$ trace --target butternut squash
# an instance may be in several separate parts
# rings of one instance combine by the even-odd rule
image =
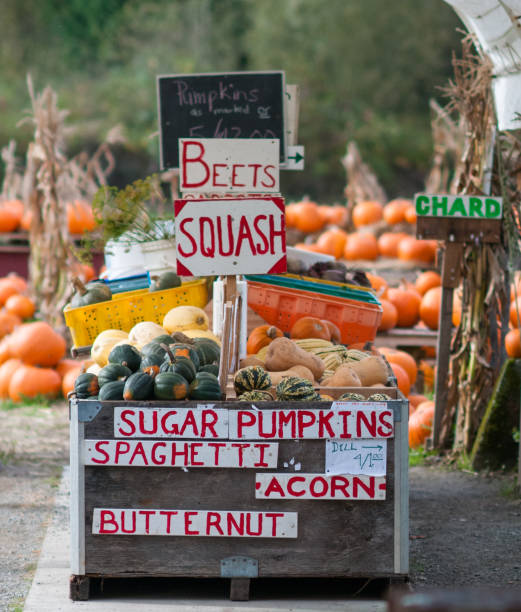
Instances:
[[[316,382],[315,381],[313,374],[311,370],[305,366],[299,365],[295,365],[288,369],[283,371],[277,372],[268,372],[270,376],[273,386],[276,386],[284,377],[295,376],[306,379],[312,382]]]
[[[367,387],[377,384],[385,385],[389,376],[389,371],[385,360],[380,356],[370,356],[360,361],[352,362],[349,365],[353,371],[357,374],[361,382],[362,386]]]
[[[339,366],[331,377],[321,381],[321,386],[334,387],[361,387],[362,383],[358,375],[352,368],[352,363],[346,363]]]
[[[296,365],[302,365],[308,368],[313,374],[315,380],[319,380],[325,369],[325,364],[319,357],[302,349],[289,338],[279,337],[272,341],[268,346],[265,362],[266,369],[274,372],[286,370]]]
[[[255,355],[247,355],[247,356],[241,359],[240,362],[240,368],[244,368],[250,366],[259,366],[264,367],[264,362],[261,360]]]

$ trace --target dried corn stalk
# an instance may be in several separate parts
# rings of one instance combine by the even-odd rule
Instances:
[[[16,142],[12,139],[8,145],[1,149],[1,156],[4,167],[4,176],[0,193],[0,200],[9,200],[19,198],[21,195],[22,181],[22,173],[18,171],[17,166],[15,153],[16,149]]]

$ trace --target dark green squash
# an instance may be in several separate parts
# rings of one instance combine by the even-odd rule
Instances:
[[[136,372],[139,369],[141,361],[141,354],[132,344],[119,344],[113,347],[109,354],[108,359],[108,363],[115,363],[123,365],[129,368],[132,372]]]
[[[179,287],[182,283],[181,278],[177,275],[175,271],[171,270],[164,272],[157,277],[153,277],[152,282],[149,289],[151,291],[159,291],[167,289]]]
[[[112,382],[120,380],[125,380],[132,373],[130,369],[120,364],[114,363],[110,363],[99,370],[98,377],[99,387],[101,388],[109,382]]]
[[[178,374],[183,376],[190,384],[195,377],[196,373],[195,366],[191,360],[187,358],[183,357],[176,357],[170,367],[170,371]]]
[[[140,370],[154,377],[160,372],[160,367],[163,362],[162,358],[156,353],[152,353],[147,356],[142,357],[140,365]]]
[[[276,396],[278,400],[287,401],[304,401],[319,400],[320,397],[314,388],[312,381],[298,377],[284,377],[276,387]]]
[[[184,377],[177,373],[173,372],[162,372],[155,377],[154,384],[154,397],[158,399],[171,400],[182,400],[187,397],[189,390],[189,383]]]
[[[234,378],[234,386],[237,397],[238,396],[247,391],[267,389],[271,387],[272,383],[268,372],[262,366],[248,366],[237,371]]]
[[[224,398],[217,377],[207,372],[197,372],[197,373],[194,379],[190,384],[189,391],[189,395],[190,399],[201,400],[220,400]]]
[[[201,366],[215,363],[219,363],[220,357],[220,348],[216,341],[209,338],[194,338],[194,347],[199,357]]]
[[[159,345],[163,344],[170,345],[175,343],[175,341],[173,337],[167,334],[163,334],[159,336],[158,336],[151,341],[151,343],[154,343]]]
[[[70,308],[75,308],[82,307],[100,302],[107,301],[112,299],[112,293],[110,288],[107,284],[100,282],[94,282],[84,285],[79,279],[75,278],[73,281],[76,289],[76,292],[73,296],[69,304]]]
[[[247,401],[251,402],[256,401],[273,401],[274,399],[270,392],[263,390],[255,390],[251,391],[248,391],[239,396],[238,399],[240,401]]]
[[[208,364],[204,365],[199,368],[199,372],[208,372],[215,375],[216,376],[218,376],[219,372],[219,365],[215,364],[211,363],[213,364]]]
[[[98,394],[99,390],[99,385],[98,378],[95,374],[91,373],[83,373],[78,376],[75,381],[74,386],[74,392],[78,398],[82,399],[94,396]]]
[[[144,400],[149,399],[153,396],[154,382],[154,378],[153,378],[144,372],[138,371],[130,375],[125,382],[123,394],[123,399],[128,400]]]
[[[142,356],[142,358],[146,357],[150,355],[154,355],[160,357],[161,362],[163,360],[166,353],[165,348],[161,347],[160,344],[152,341],[142,347],[140,351]]]
[[[98,395],[98,399],[102,401],[121,400],[123,399],[123,394],[124,390],[125,382],[124,380],[114,380],[116,381],[107,382],[101,387]]]
[[[193,362],[195,369],[198,370],[201,364],[200,359],[197,352],[193,346],[186,344],[176,343],[169,346],[167,353],[170,355],[172,362],[173,358],[180,357],[185,357],[189,359]]]

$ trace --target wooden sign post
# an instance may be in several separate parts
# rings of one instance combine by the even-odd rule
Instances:
[[[435,385],[435,410],[433,423],[432,442],[434,447],[438,447],[443,413],[447,402],[450,349],[452,330],[453,291],[459,284],[464,244],[495,243],[500,242],[502,207],[502,199],[488,196],[458,195],[436,195],[418,194],[414,197],[417,216],[417,238],[422,239],[435,239],[445,241],[446,246],[442,264],[442,295],[439,320],[439,331],[437,347],[437,371]]]

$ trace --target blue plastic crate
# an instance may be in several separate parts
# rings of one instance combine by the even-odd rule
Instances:
[[[108,285],[113,294],[148,288],[150,284],[149,276],[146,274],[141,275],[137,275],[110,280],[101,279],[104,283]]]

